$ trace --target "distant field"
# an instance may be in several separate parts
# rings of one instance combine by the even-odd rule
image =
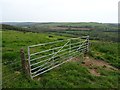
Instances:
[[[84,28],[76,27],[78,28],[72,27],[50,27],[50,29],[57,30],[70,30],[68,29],[73,30],[93,30],[90,28]]]
[[[79,23],[18,23],[13,25],[17,26],[17,28],[13,27],[5,26],[3,26],[3,30],[4,29],[8,28],[9,30],[11,27],[11,30],[17,30],[26,32],[30,31],[31,32],[36,32],[40,33],[38,32],[47,33],[52,33],[50,34],[54,33],[58,35],[66,35],[74,37],[77,37],[89,35],[91,40],[95,40],[108,41],[117,42],[119,41],[118,38],[119,33],[120,35],[117,24],[114,24],[110,23],[112,24],[102,23],[92,22],[84,23],[86,22],[83,22]],[[18,28],[19,26],[19,30]]]

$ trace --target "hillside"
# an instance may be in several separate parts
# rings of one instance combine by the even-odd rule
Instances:
[[[119,66],[120,60],[119,62],[120,58],[118,55],[118,47],[119,43],[115,41],[112,37],[117,37],[115,32],[110,33],[110,32],[106,34],[104,31],[103,35],[99,36],[96,37],[96,34],[97,33],[102,34],[98,31],[96,31],[96,33],[91,33],[93,34],[92,35],[86,31],[85,31],[83,35],[81,31],[79,35],[75,35],[76,31],[70,33],[60,32],[47,31],[43,32],[44,28],[43,30],[39,28],[41,31],[39,33],[34,31],[34,33],[32,32],[25,32],[26,28],[25,30],[22,26],[23,31],[20,31],[16,29],[17,27],[12,26],[13,30],[11,28],[4,28],[2,32],[2,48],[3,54],[2,52],[2,57],[3,79],[3,87],[10,88],[118,88],[119,85],[118,80],[119,74],[120,74],[119,70],[120,64]],[[41,75],[34,80],[33,80],[29,77],[26,76],[22,71],[20,57],[20,48],[23,48],[25,51],[25,55],[26,59],[28,58],[27,53],[27,46],[36,44],[43,43],[60,40],[65,40],[74,37],[76,37],[84,35],[90,35],[90,38],[94,36],[94,38],[90,40],[90,50],[86,57],[84,57],[83,53],[82,55],[78,55],[71,60],[71,61],[60,66],[42,75]],[[112,38],[104,38],[104,35],[107,35]],[[111,26],[114,28],[117,26]],[[104,41],[107,39],[109,41]]]

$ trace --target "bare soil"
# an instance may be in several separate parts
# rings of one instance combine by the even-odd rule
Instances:
[[[88,71],[93,75],[97,76],[101,76],[99,72],[98,71],[98,67],[102,67],[103,69],[108,70],[117,71],[118,69],[112,66],[108,63],[104,61],[100,60],[97,60],[91,57],[87,56],[83,58],[85,59],[82,61],[82,66],[83,66],[87,67]],[[80,61],[80,58],[72,58],[71,61]]]

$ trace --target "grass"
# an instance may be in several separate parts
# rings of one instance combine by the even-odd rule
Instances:
[[[117,76],[118,78],[119,73],[113,72],[104,71],[102,70],[102,74],[105,76],[96,77],[98,76],[92,76],[88,71],[86,68],[86,67],[81,66],[80,63],[75,62],[71,62],[67,63],[62,65],[63,66],[57,67],[58,68],[51,70],[53,71],[48,72],[41,76],[39,81],[32,80],[25,78],[26,77],[22,75],[18,75],[16,80],[12,79],[14,80],[14,82],[10,81],[12,82],[8,84],[7,83],[8,87],[19,88],[25,87],[26,88],[116,88],[118,87],[118,83],[115,81],[119,81],[118,80]],[[12,83],[17,82],[14,84]],[[103,73],[104,72],[104,75]]]
[[[0,90],[2,87],[2,72],[1,74],[2,70],[2,33],[0,28]]]
[[[115,67],[119,68],[120,67],[119,63],[120,63],[119,59],[120,61],[120,58],[118,54],[118,46],[120,43],[106,42],[95,41],[91,41],[91,47],[90,45],[91,49],[89,54],[94,57],[94,58],[103,60],[109,63]]]
[[[44,74],[39,77],[39,81],[37,80],[33,80],[26,76],[26,74],[25,76],[21,70],[20,53],[20,48],[23,47],[25,51],[26,54],[27,52],[27,46],[31,45],[36,44],[59,40],[62,39],[66,39],[70,37],[61,36],[53,34],[39,33],[25,32],[27,33],[16,31],[4,31],[2,32],[3,36],[2,41],[3,42],[2,46],[3,54],[2,52],[3,63],[3,67],[2,65],[3,71],[3,87],[6,88],[117,88],[118,86],[118,77],[120,73],[115,71],[106,71],[102,69],[100,69],[100,71],[102,75],[98,77],[90,74],[86,67],[82,66],[80,62],[70,62],[66,63],[61,66],[54,69]],[[92,41],[91,50],[90,55],[98,59],[102,59],[118,67],[117,62],[118,59],[116,59],[117,53],[117,47],[116,49],[117,43],[107,42]],[[116,60],[110,59],[107,58],[111,58],[111,56]],[[19,62],[15,64],[11,64],[14,62]],[[12,70],[10,69],[14,68],[14,70]],[[4,84],[5,80],[7,82]],[[97,56],[96,54],[97,51]],[[7,75],[12,75],[10,76]]]

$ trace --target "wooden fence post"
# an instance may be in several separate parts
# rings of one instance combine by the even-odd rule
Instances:
[[[20,54],[22,67],[23,72],[26,73],[26,62],[25,58],[24,49],[22,47],[20,50]]]
[[[22,67],[23,73],[30,75],[29,66],[27,62],[26,62],[24,50],[22,47],[20,50],[20,54]]]

